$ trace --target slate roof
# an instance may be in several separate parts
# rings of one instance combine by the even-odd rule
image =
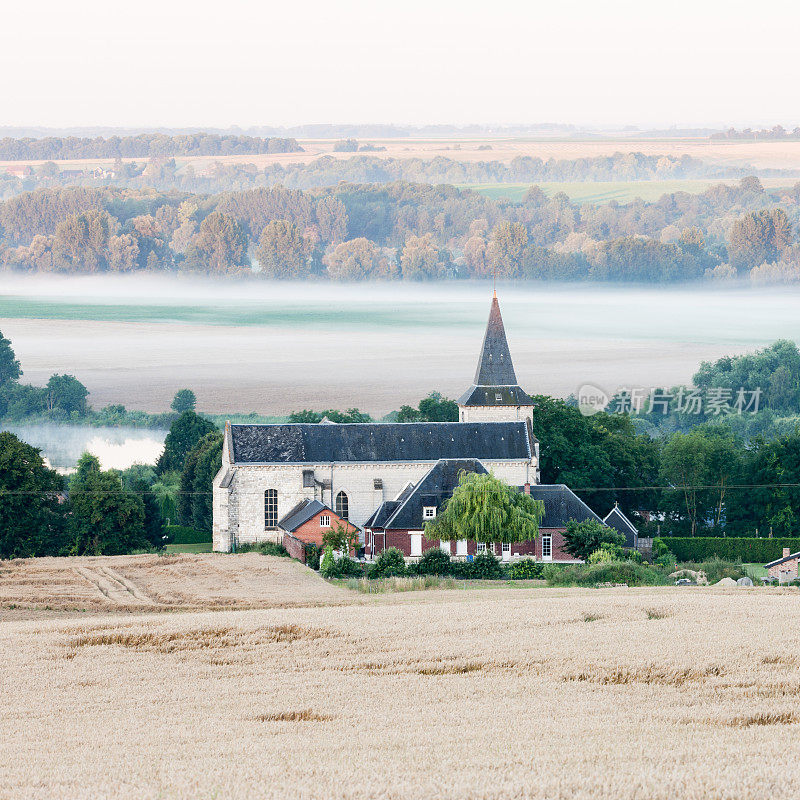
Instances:
[[[231,425],[232,459],[233,464],[252,463],[410,462],[438,460],[442,458],[469,458],[495,460],[527,460],[531,458],[531,439],[525,422],[488,422],[456,423],[394,423]]]
[[[480,386],[509,386],[516,385],[517,381],[507,340],[498,300],[495,294],[492,300],[489,317],[482,347],[481,354],[475,376],[474,383]]]
[[[514,406],[535,405],[533,400],[520,386],[482,386],[472,385],[458,400],[459,405],[468,406]]]
[[[590,520],[596,520],[602,524],[602,520],[579,498],[565,484],[556,484],[550,485],[541,484],[531,486],[531,495],[534,499],[541,500],[545,507],[545,513],[539,528],[565,528],[569,520],[573,519],[579,522]]]
[[[495,294],[492,301],[488,323],[473,384],[458,400],[459,404],[469,406],[532,405],[534,400],[518,385],[498,301]]]
[[[788,561],[800,558],[800,551],[789,555],[778,559],[768,563],[764,565],[765,568],[769,568],[780,564]]]
[[[614,529],[625,536],[625,547],[635,547],[638,537],[638,530],[616,504],[614,507],[603,520],[604,524]]]
[[[325,511],[335,516],[335,515],[328,506],[315,499],[304,499],[288,512],[278,523],[278,527],[290,533],[292,533],[320,512]]]
[[[456,459],[452,460],[440,460],[431,469],[413,488],[404,499],[384,502],[363,525],[367,528],[397,530],[423,530],[422,507],[433,504],[440,510],[445,500],[449,499],[458,483],[458,477],[461,470],[486,474],[486,469],[477,459]],[[540,525],[541,529],[557,529],[566,528],[568,521],[574,518],[578,523],[588,520],[603,521],[564,484],[530,486],[531,497],[544,503],[545,513]]]
[[[384,520],[369,527],[392,529],[423,529],[423,506],[433,506],[440,510],[444,501],[450,498],[459,481],[459,476],[462,470],[471,473],[486,474],[488,470],[476,459],[441,459],[429,471],[399,503],[393,513]]]

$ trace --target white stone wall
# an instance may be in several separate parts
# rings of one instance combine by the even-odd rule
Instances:
[[[436,462],[356,464],[331,464],[244,465],[228,467],[223,459],[223,466],[214,481],[214,522],[213,531],[214,551],[230,552],[233,539],[240,544],[280,539],[278,532],[264,529],[264,492],[268,489],[278,490],[278,520],[304,498],[319,499],[334,508],[335,496],[342,490],[348,495],[350,520],[360,527],[382,501],[394,499],[409,482],[417,483]],[[528,481],[535,482],[535,463],[521,461],[483,461],[484,466],[498,477],[513,485],[521,485]],[[313,469],[317,481],[332,481],[332,490],[319,487],[303,487],[303,470]],[[228,489],[219,486],[228,469],[233,470],[233,478]],[[377,478],[383,481],[383,490],[375,490],[373,481]]]
[[[459,406],[460,414],[459,418],[461,422],[508,422],[533,420],[533,406]]]

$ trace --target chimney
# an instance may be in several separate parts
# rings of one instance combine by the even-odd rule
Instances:
[[[526,482],[524,485],[524,493],[528,495],[532,494],[531,493],[531,486],[530,482]]]
[[[783,550],[783,558],[785,558],[789,556],[790,554],[790,548],[786,547],[784,547]]]

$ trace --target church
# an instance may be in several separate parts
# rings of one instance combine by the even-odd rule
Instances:
[[[573,561],[563,549],[563,531],[568,520],[600,519],[564,485],[543,486],[539,482],[539,444],[533,429],[534,400],[518,385],[497,297],[495,292],[473,383],[458,400],[459,422],[337,424],[324,421],[318,424],[225,424],[222,465],[213,482],[213,549],[222,552],[234,551],[242,544],[282,540],[296,553],[300,529],[305,541],[321,542],[321,531],[341,520],[358,527],[366,558],[370,559],[386,547],[397,547],[409,558],[420,556],[425,549],[438,546],[455,556],[468,557],[484,550],[486,546],[475,542],[437,542],[424,539],[424,522],[433,519],[456,488],[460,471],[487,472],[545,502],[545,514],[537,541],[498,546],[495,554],[506,560],[529,556],[545,561]]]

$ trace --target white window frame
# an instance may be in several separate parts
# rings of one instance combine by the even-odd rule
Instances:
[[[331,527],[331,516],[327,514],[323,515],[320,515],[319,519],[320,527]]]
[[[440,541],[440,547],[441,551],[451,556],[451,542],[448,540]]]
[[[436,516],[436,507],[423,507],[423,519],[426,520],[434,519]]]
[[[460,555],[467,556],[467,540],[456,540],[456,555]]]
[[[263,500],[264,506],[264,530],[276,530],[280,517],[278,512],[279,504],[278,489],[270,488],[264,490]],[[270,520],[267,517],[267,496],[268,492],[270,497],[269,508]],[[269,520],[273,524],[268,524]]]
[[[476,553],[479,554],[485,553],[487,549],[487,546],[485,542],[477,542],[476,545]]]
[[[541,547],[542,557],[542,561],[552,561],[552,536],[550,535],[543,534],[541,538],[542,545]],[[547,552],[545,552],[545,541],[547,544]]]

